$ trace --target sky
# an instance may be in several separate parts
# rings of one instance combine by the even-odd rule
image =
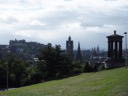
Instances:
[[[33,41],[45,44],[50,43],[54,46],[56,44],[62,45],[61,46],[61,48],[64,49],[66,48],[66,40],[68,40],[68,37],[71,36],[71,38],[74,42],[74,49],[77,49],[78,43],[79,41],[81,45],[81,49],[90,49],[90,48],[99,46],[101,50],[102,49],[107,49],[107,40],[106,36],[113,34],[114,30],[117,30],[117,34],[121,35],[125,35],[123,33],[128,31],[128,1],[126,0],[0,0],[0,44],[9,44],[9,40],[16,40],[14,39],[20,40],[24,39],[28,42]]]

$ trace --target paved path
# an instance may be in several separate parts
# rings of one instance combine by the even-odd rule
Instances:
[[[0,91],[7,91],[7,90],[6,88],[0,88]],[[8,90],[9,90],[13,90],[17,88],[9,88]]]

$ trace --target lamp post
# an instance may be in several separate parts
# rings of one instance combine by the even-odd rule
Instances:
[[[8,92],[8,62],[6,62],[7,70],[6,69],[7,72],[6,77],[7,75],[6,79],[6,83],[7,85],[6,84],[7,90]]]
[[[6,61],[6,69],[7,67],[6,74],[6,82],[7,86],[6,84],[7,90],[8,92],[9,84],[9,78],[8,80],[9,76],[9,72],[8,61]],[[10,51],[8,51],[7,54],[7,59],[5,60],[8,60],[8,54],[10,57]]]
[[[124,32],[125,36],[125,61],[126,59],[125,63],[126,69],[127,67],[127,32]]]

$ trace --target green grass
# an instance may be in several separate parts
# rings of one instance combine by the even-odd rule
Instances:
[[[116,68],[118,69],[108,70],[102,71],[94,73],[84,73],[77,76],[75,76],[67,78],[60,80],[55,80],[43,83],[33,85],[25,87],[18,88],[13,90],[6,91],[2,91],[0,92],[0,96],[128,96],[128,69],[124,68]]]

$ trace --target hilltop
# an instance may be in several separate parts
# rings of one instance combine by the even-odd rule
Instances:
[[[23,87],[12,90],[6,91],[2,91],[0,92],[0,96],[128,96],[128,69],[124,68],[118,68],[110,70],[106,70],[94,73],[83,73],[79,75],[67,78],[66,78],[59,80],[48,81],[48,82],[36,84],[34,85]]]

